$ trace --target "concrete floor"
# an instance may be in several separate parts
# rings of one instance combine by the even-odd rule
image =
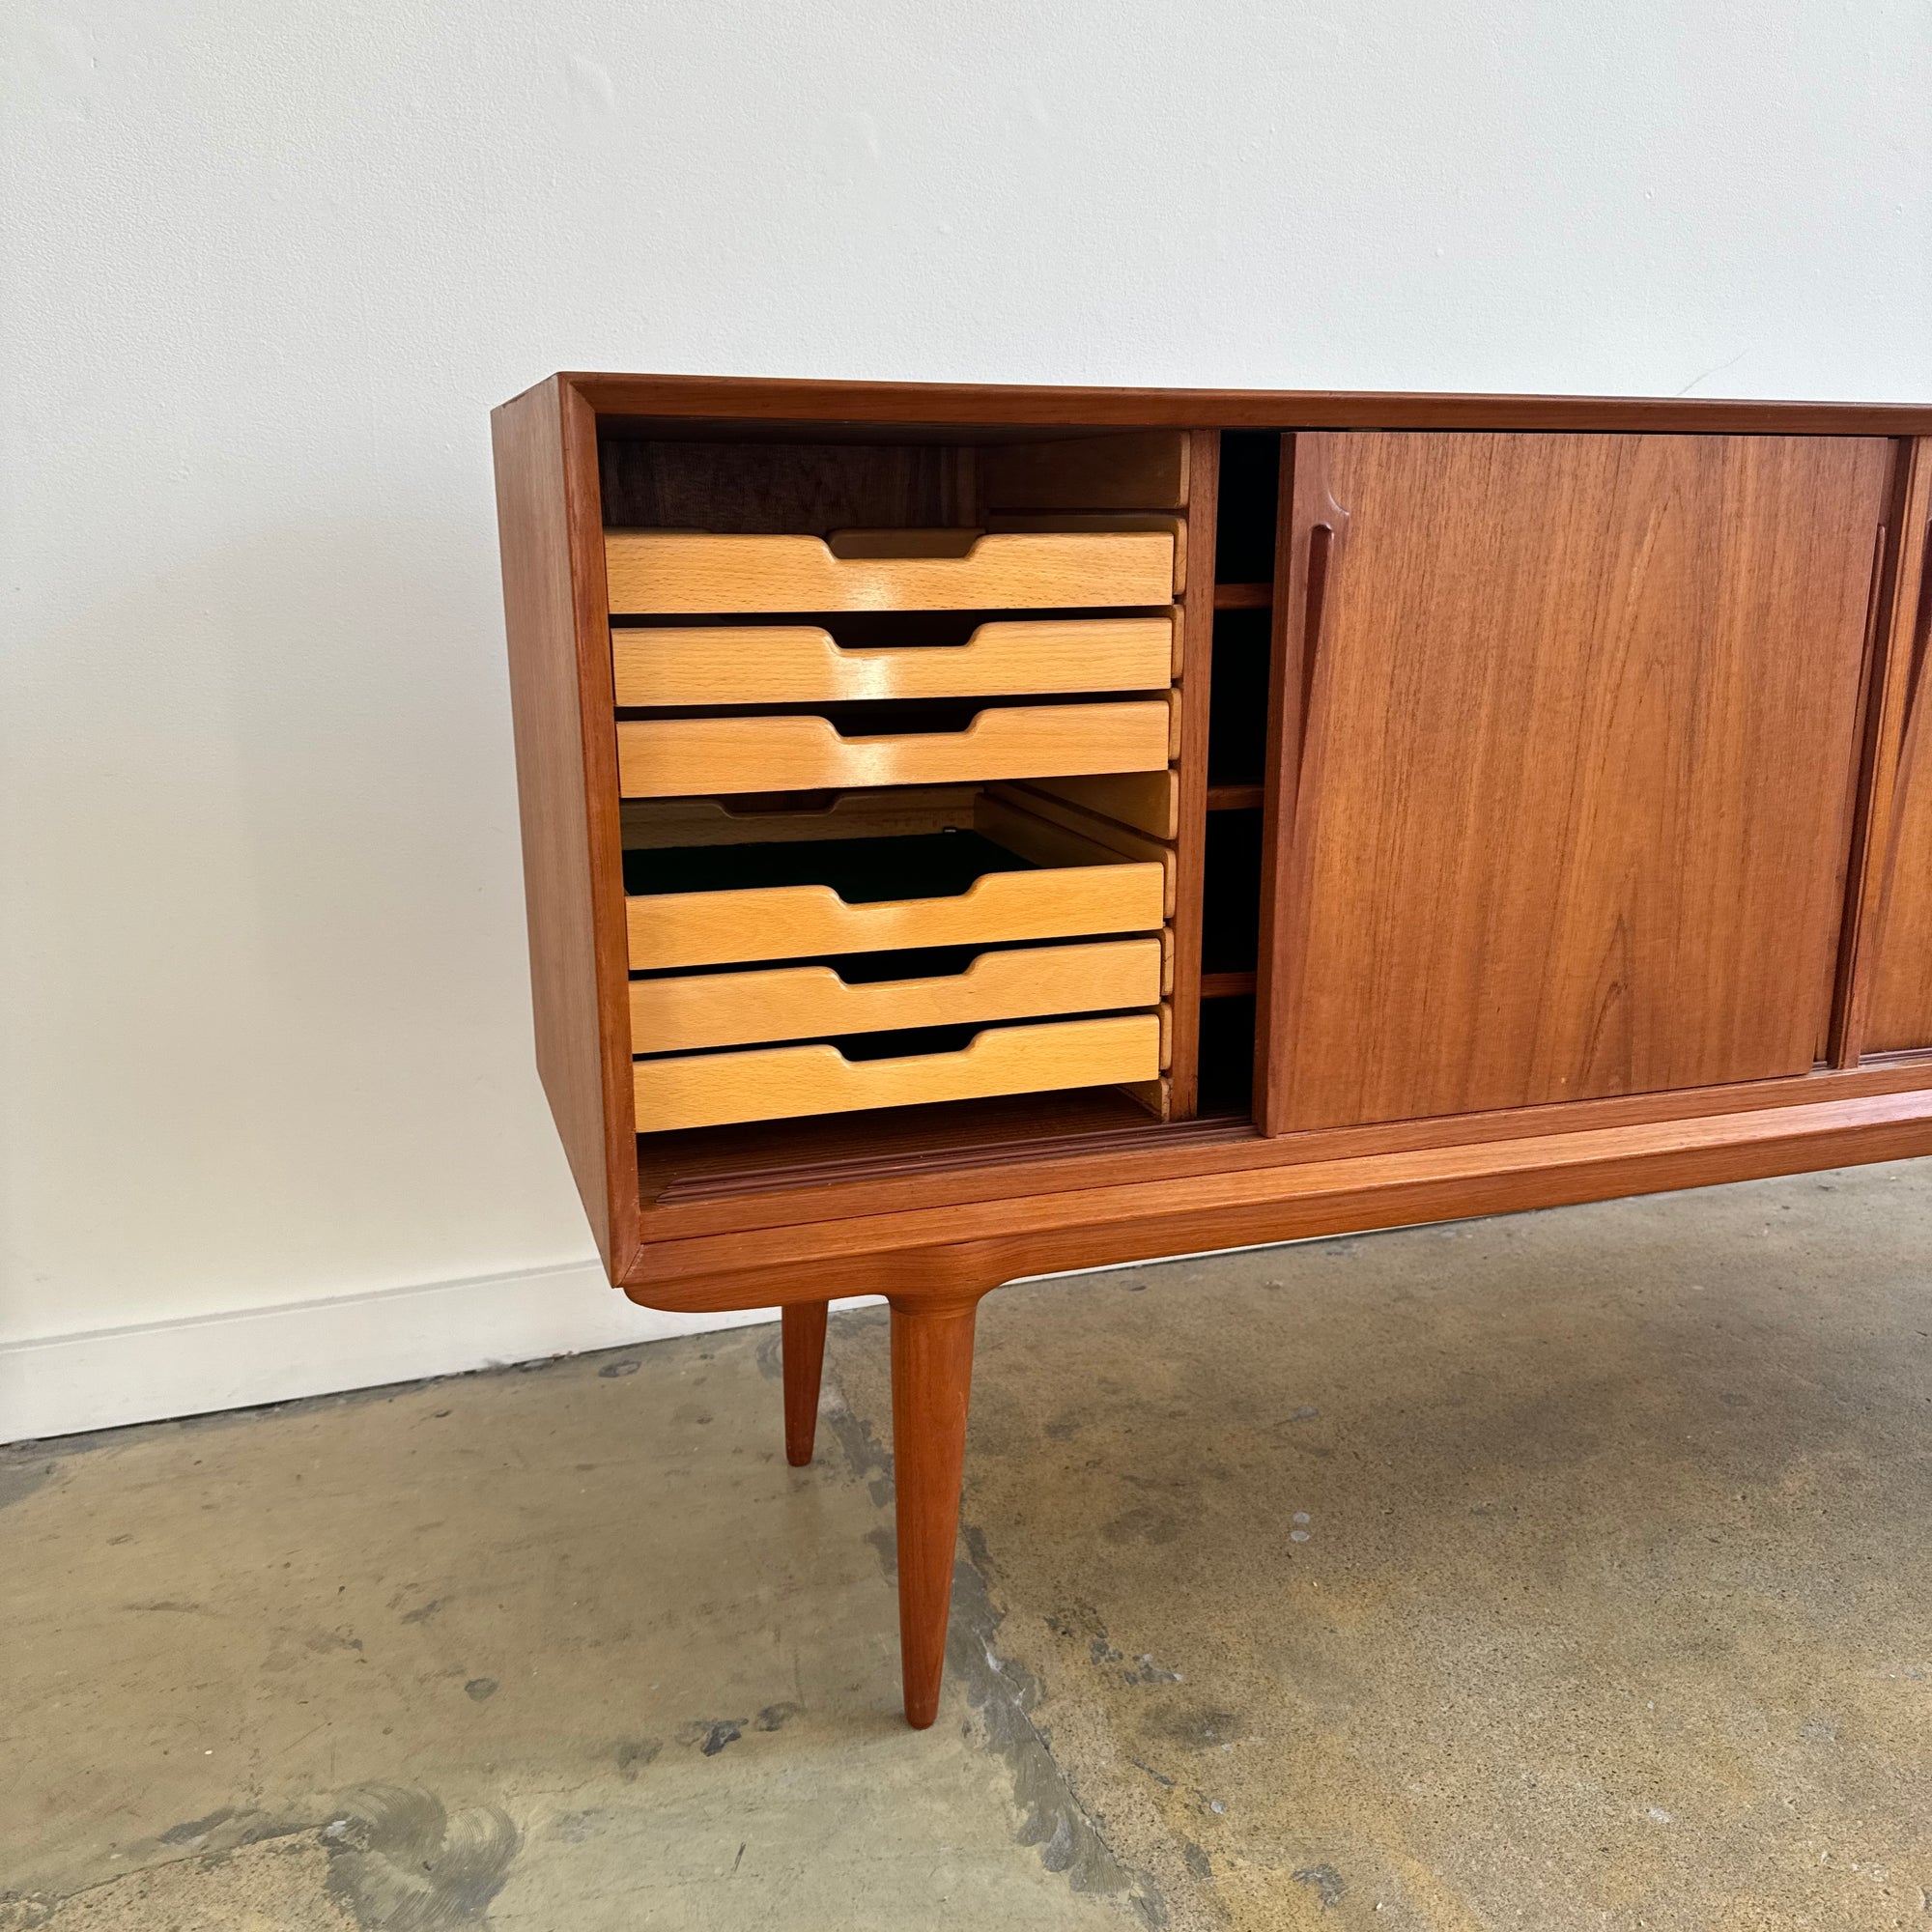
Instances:
[[[1932,1162],[1907,1164],[1193,1262],[1003,1291],[983,1305],[948,1703],[931,1734],[897,1722],[883,1316],[872,1310],[835,1323],[818,1465],[793,1473],[781,1458],[774,1328],[1,1453],[0,1929],[95,1932],[816,1927],[1650,1928],[1683,1932],[1932,1926]]]

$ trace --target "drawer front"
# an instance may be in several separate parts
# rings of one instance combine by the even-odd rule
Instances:
[[[848,983],[830,966],[814,965],[632,981],[630,987],[632,1052],[645,1054],[1025,1017],[1156,1006],[1162,993],[1162,941],[1151,937],[984,952],[957,975]]]
[[[1171,617],[1002,621],[980,624],[965,644],[845,649],[819,626],[695,627],[613,630],[612,650],[616,701],[619,706],[755,704],[1166,689],[1174,678],[1177,627]]]
[[[622,721],[617,725],[620,790],[635,798],[988,781],[1005,779],[1163,769],[1178,732],[1178,697],[1173,693],[1158,699],[1065,705],[1016,706],[981,711],[964,731],[843,737],[827,719],[808,715]]]
[[[818,1043],[690,1055],[633,1063],[637,1128],[643,1132],[1157,1079],[1160,1071],[1162,1019],[1155,1013],[1137,1014],[987,1029],[961,1051],[850,1063],[833,1045]]]
[[[824,885],[782,886],[749,890],[635,895],[626,900],[630,966],[639,971],[890,950],[1158,931],[1165,918],[1166,881],[1162,865],[1147,861],[1058,867],[988,874],[960,895],[851,905]]]
[[[609,608],[612,615],[1168,606],[1174,598],[1175,539],[1164,530],[1015,533],[983,535],[961,555],[840,556],[820,538],[796,535],[732,535],[614,531],[605,534]]]

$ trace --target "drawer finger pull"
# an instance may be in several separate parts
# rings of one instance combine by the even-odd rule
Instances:
[[[989,622],[978,625],[964,643],[846,647],[819,626],[620,628],[611,632],[615,696],[619,707],[786,703],[1165,689],[1173,677],[1176,626],[1171,616]]]
[[[661,797],[980,781],[1008,779],[1164,769],[1169,761],[1179,713],[1171,697],[1122,702],[1005,707],[980,712],[964,730],[845,737],[826,719],[810,715],[620,721],[616,726],[620,788],[625,797]]]
[[[1163,941],[1152,937],[982,952],[953,974],[849,981],[828,964],[633,980],[629,986],[633,1052],[648,1054],[924,1027],[1154,1006],[1161,996]]]
[[[634,1061],[634,1100],[638,1129],[644,1132],[1156,1079],[1160,1072],[1161,1019],[1154,1012],[987,1029],[959,1051],[853,1062],[825,1042]]]
[[[1169,605],[1174,595],[1175,538],[1166,531],[1012,532],[984,535],[952,555],[840,555],[821,538],[800,535],[747,535],[611,530],[605,537],[609,609],[612,614],[676,614],[917,610],[1070,609]]]

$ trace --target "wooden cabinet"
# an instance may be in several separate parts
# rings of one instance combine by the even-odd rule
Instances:
[[[1932,1151],[1932,712],[1926,677],[1932,409],[1669,401],[1077,390],[567,375],[499,409],[495,442],[539,1071],[611,1280],[642,1303],[681,1310],[784,1308],[787,1455],[808,1459],[827,1299],[871,1292],[891,1299],[901,1620],[908,1717],[928,1723],[936,1707],[977,1301],[1013,1276]]]
[[[1861,735],[1860,705],[1877,548],[1894,459],[1883,439],[1384,433],[1296,437],[1284,537],[1295,578],[1283,613],[1284,689],[1306,691],[1306,713],[1277,744],[1283,849],[1269,1001],[1268,1122],[1278,1130],[1402,1120],[1804,1073],[1826,1051]]]

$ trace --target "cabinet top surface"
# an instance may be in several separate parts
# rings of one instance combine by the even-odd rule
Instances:
[[[1085,428],[1135,427],[1430,429],[1773,434],[1932,435],[1932,403],[1883,403],[1242,389],[1205,389],[797,380],[754,377],[567,372],[549,378],[580,397],[600,418],[641,419],[674,435],[680,420],[702,419],[713,434],[724,425],[834,424],[954,428],[1013,426]]]

